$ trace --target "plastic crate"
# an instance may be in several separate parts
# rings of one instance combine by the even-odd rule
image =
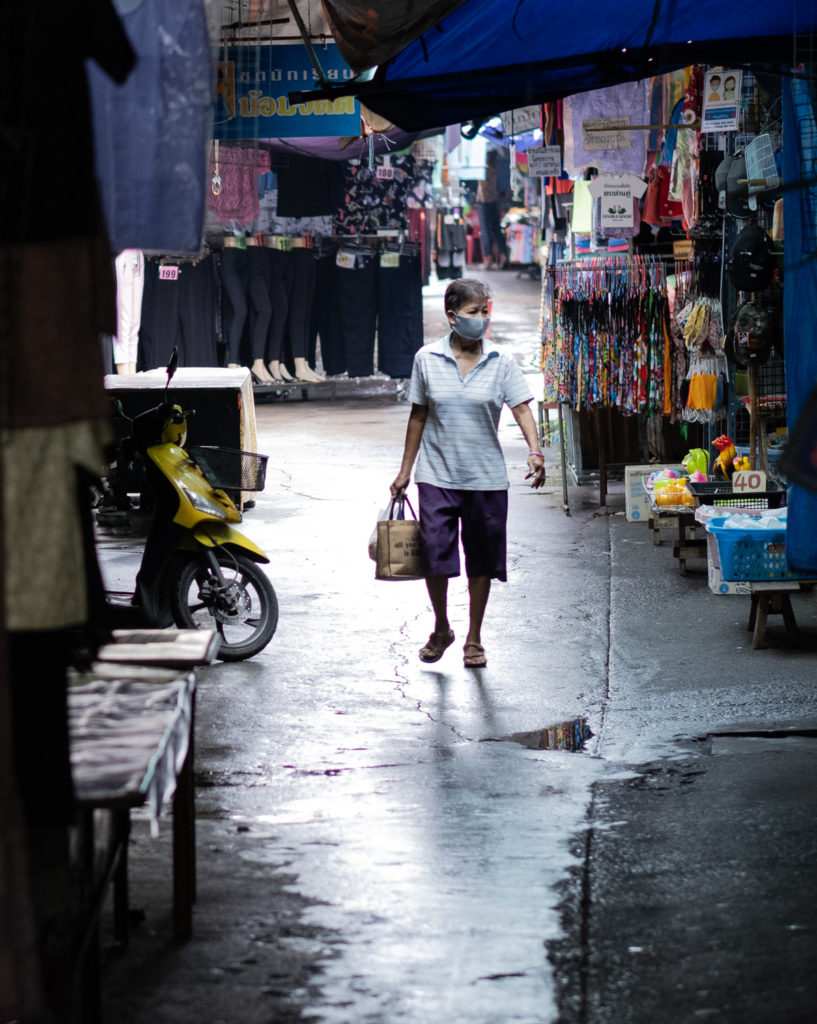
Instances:
[[[758,508],[779,508],[785,503],[786,491],[778,487],[769,487],[764,491],[755,491],[748,495],[735,495],[731,481],[709,481],[696,483],[689,480],[687,487],[700,504],[705,504],[729,507],[742,507],[747,509]]]
[[[788,568],[785,548],[786,530],[768,529],[749,530],[725,526],[726,519],[714,518],[707,525],[707,530],[716,537],[718,548],[718,557],[722,579],[729,581],[771,582],[779,580],[794,580],[806,578]]]
[[[225,490],[248,491],[260,491],[264,490],[267,461],[268,457],[248,452],[215,446],[190,446],[189,452],[193,459],[198,464],[207,480],[213,487]]]

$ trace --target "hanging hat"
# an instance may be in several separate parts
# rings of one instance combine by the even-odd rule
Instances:
[[[742,291],[759,291],[768,286],[773,278],[775,266],[771,240],[766,232],[756,224],[750,224],[740,232],[731,249],[728,264],[728,269],[732,282],[736,288]]]
[[[749,188],[746,167],[746,159],[743,151],[734,153],[726,173],[726,209],[729,214],[738,218],[748,218],[757,205],[755,198],[749,196]]]
[[[738,310],[733,328],[728,339],[727,352],[739,366],[746,367],[763,364],[768,360],[776,332],[776,313],[774,309],[754,302],[746,302]]]
[[[726,192],[728,171],[733,159],[732,154],[726,154],[715,170],[714,180],[719,199],[719,208],[725,210],[726,206]]]

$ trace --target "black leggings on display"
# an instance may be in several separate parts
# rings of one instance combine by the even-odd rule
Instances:
[[[308,354],[312,305],[315,292],[316,274],[316,262],[313,250],[305,248],[295,248],[290,252],[292,271],[292,288],[290,296],[287,334],[291,358],[306,358]]]
[[[374,348],[377,307],[377,258],[372,255],[358,255],[355,269],[335,267],[338,292],[339,321],[342,334],[347,368],[350,377],[361,377],[373,375],[374,369]]]
[[[241,342],[248,313],[248,272],[247,251],[229,247],[223,249],[221,255],[221,280],[223,291],[227,299],[224,311],[225,317],[228,363],[240,363]]]
[[[271,269],[267,249],[255,245],[247,248],[249,312],[249,350],[251,362],[265,357],[272,313],[270,290]]]
[[[379,267],[377,284],[378,326],[378,369],[393,378],[406,378],[411,376],[414,356],[423,343],[422,268],[420,255],[402,255],[399,259],[399,267]]]
[[[271,318],[267,340],[266,353],[267,362],[280,361],[284,359],[284,339],[289,310],[293,279],[290,253],[273,249],[266,249],[270,268],[270,286]]]
[[[316,278],[315,295],[313,303],[310,343],[310,352],[315,351],[316,337],[320,339],[321,360],[324,372],[329,375],[343,374],[347,369],[342,333],[339,320],[338,273],[335,264],[336,256],[333,250],[316,260]]]

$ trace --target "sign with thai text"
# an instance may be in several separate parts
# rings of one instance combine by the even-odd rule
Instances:
[[[516,135],[535,130],[540,128],[541,118],[541,106],[537,104],[504,112],[500,115],[504,133],[508,135]]]
[[[559,146],[543,146],[530,148],[526,151],[528,160],[528,172],[529,176],[559,177],[562,172],[561,150]]]
[[[270,44],[230,47],[219,53],[214,138],[223,140],[360,135],[360,106],[352,96],[342,96],[332,99],[321,98],[292,104],[288,94],[319,88],[319,79],[305,46],[298,44]],[[335,44],[327,43],[316,51],[321,68],[330,84],[340,84],[353,78],[353,73],[341,56]]]
[[[626,129],[630,122],[629,116],[615,116],[603,118],[587,119],[582,121],[583,138],[582,145],[586,151],[603,151],[617,149],[629,149],[631,145],[631,132],[619,129]]]

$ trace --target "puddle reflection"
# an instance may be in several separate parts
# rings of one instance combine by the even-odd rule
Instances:
[[[551,750],[561,750],[573,752],[579,752],[583,750],[586,743],[593,735],[586,718],[580,717],[528,732],[516,733],[503,738],[516,742],[530,749]]]

